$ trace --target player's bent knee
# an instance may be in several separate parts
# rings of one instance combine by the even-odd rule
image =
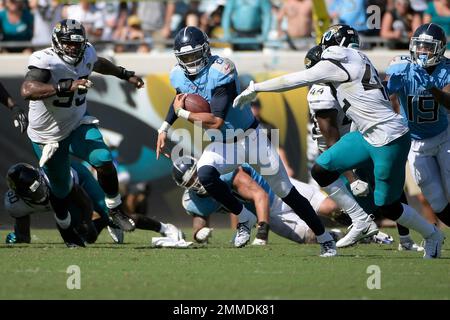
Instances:
[[[340,175],[339,173],[334,171],[330,171],[324,168],[320,165],[316,163],[315,163],[312,169],[311,170],[311,175],[321,187],[325,187],[329,185],[338,179]]]
[[[107,149],[97,149],[92,151],[89,155],[89,162],[92,166],[97,167],[101,167],[109,163],[112,163],[112,157],[111,152]]]
[[[197,172],[200,183],[204,186],[207,191],[208,187],[212,185],[219,179],[220,179],[220,174],[217,169],[212,166],[206,165],[199,168],[198,168]]]

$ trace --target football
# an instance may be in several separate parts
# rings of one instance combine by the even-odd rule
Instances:
[[[200,95],[196,94],[187,94],[186,98],[185,99],[185,109],[188,111],[195,113],[209,113],[211,112],[209,103],[202,97]]]

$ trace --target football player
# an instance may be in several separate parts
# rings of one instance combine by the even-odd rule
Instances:
[[[448,124],[448,111],[450,107],[450,60],[444,56],[447,43],[445,32],[438,24],[429,23],[421,26],[415,31],[410,41],[411,61],[406,60],[402,63],[391,64],[387,71],[389,78],[387,87],[390,94],[396,95],[407,118],[412,140],[411,147],[408,157],[409,163],[413,177],[439,219],[446,225],[450,227],[450,128]]]
[[[259,129],[258,122],[253,115],[247,102],[242,110],[231,108],[233,100],[240,91],[237,71],[233,62],[228,59],[211,54],[208,37],[199,29],[195,27],[186,27],[179,32],[175,38],[174,45],[174,53],[179,63],[172,69],[170,76],[171,85],[176,89],[177,94],[160,129],[156,148],[157,156],[163,151],[168,130],[178,117],[194,123],[200,123],[204,129],[216,129],[206,131],[214,141],[207,146],[199,160],[197,171],[199,180],[210,196],[239,217],[241,223],[247,209],[232,193],[228,185],[220,179],[221,175],[232,171],[244,162],[248,162],[257,167],[274,192],[304,220],[315,234],[321,246],[321,257],[333,256],[337,254],[334,241],[331,235],[327,232],[308,201],[302,196],[291,183],[284,167],[280,161],[279,156],[263,131]],[[185,93],[197,93],[207,100],[211,108],[211,113],[193,113],[184,109]],[[241,233],[235,239],[235,245],[238,246],[249,241],[250,233]],[[216,135],[218,129],[222,135],[222,139],[218,139]],[[266,159],[260,158],[263,153]],[[265,168],[261,165],[265,161]]]
[[[346,187],[348,182],[352,195],[346,188],[338,190],[333,194],[328,195],[352,218],[352,224],[350,230],[345,237],[336,242],[337,248],[351,246],[361,239],[367,238],[379,231],[372,219],[372,215],[376,214],[372,190],[373,184],[360,179],[353,171],[347,171],[341,177],[346,183]],[[325,84],[313,84],[308,92],[307,99],[312,120],[313,120],[312,136],[316,141],[320,154],[333,145],[344,135],[350,132],[351,122],[339,106],[333,91],[329,85]],[[423,248],[415,243],[411,238],[409,234],[409,229],[397,224],[400,237],[399,250],[423,251]],[[318,45],[308,51],[305,58],[305,66],[307,69],[312,67],[321,60],[322,46]],[[366,168],[359,169],[357,173],[363,177],[369,182],[373,182],[373,166],[371,165]],[[402,203],[407,203],[406,196],[402,196]]]
[[[35,52],[29,57],[28,70],[21,88],[21,95],[29,101],[29,124],[27,133],[32,143],[33,149],[50,182],[51,193],[50,202],[56,214],[58,223],[71,218],[67,211],[68,203],[72,202],[88,213],[89,208],[83,207],[83,203],[88,203],[70,177],[70,154],[88,162],[96,169],[99,183],[106,196],[105,201],[113,222],[127,232],[135,229],[134,222],[122,212],[116,169],[113,164],[110,151],[103,141],[102,136],[96,125],[98,120],[88,115],[86,94],[92,83],[88,78],[93,71],[106,75],[111,75],[124,80],[139,88],[144,86],[144,81],[133,72],[117,66],[102,57],[98,57],[94,48],[87,40],[85,29],[81,23],[72,19],[65,19],[56,24],[52,34],[52,47]]]
[[[6,243],[30,243],[30,215],[38,213],[54,213],[49,202],[50,194],[49,182],[43,170],[39,170],[26,163],[19,163],[12,166],[8,171],[6,179],[9,189],[4,196],[4,204],[6,211],[15,219],[14,232],[7,234]],[[74,205],[69,206],[71,219],[70,226],[64,228],[57,225],[65,242],[69,246],[85,246],[84,242],[93,243],[102,230],[107,227],[112,239],[117,243],[123,243],[123,231],[112,223],[108,217],[109,211],[105,202],[105,194],[94,177],[83,164],[72,162],[71,167],[71,177],[73,184],[79,185],[89,198],[91,207],[101,217],[92,221],[96,231],[90,233],[87,238],[78,235],[76,230],[80,222],[82,212]],[[151,230],[178,241],[183,237],[182,232],[171,224],[165,224],[142,215],[130,214],[138,229]],[[92,213],[88,218],[92,220]]]
[[[312,176],[330,195],[343,187],[343,182],[338,178],[342,173],[372,163],[375,182],[374,199],[382,215],[420,233],[425,239],[424,258],[438,258],[441,253],[443,234],[435,225],[429,223],[411,207],[401,203],[400,198],[403,191],[405,176],[405,166],[411,142],[408,128],[405,124],[402,116],[394,112],[388,96],[375,68],[365,54],[359,51],[359,37],[356,30],[347,25],[339,24],[329,28],[322,38],[321,44],[324,50],[321,56],[321,61],[309,69],[259,83],[253,83],[236,98],[233,105],[237,106],[247,103],[256,97],[257,92],[280,92],[304,86],[320,83],[330,83],[335,93],[340,107],[348,118],[352,120],[357,131],[348,133],[318,157],[312,169]]]
[[[246,216],[246,222],[238,224],[236,236],[242,233],[249,233],[258,220],[256,236],[252,245],[266,245],[268,238],[269,224],[272,231],[283,237],[299,243],[316,243],[316,238],[314,234],[305,222],[273,192],[268,184],[261,175],[249,165],[244,163],[232,172],[221,175],[220,179],[231,189],[233,193],[248,210],[242,213]],[[200,182],[196,171],[197,160],[191,157],[184,156],[174,161],[172,177],[177,184],[186,189],[183,195],[182,204],[187,213],[193,217],[193,232],[194,240],[198,242],[206,242],[212,233],[209,223],[209,216],[214,213],[229,213],[229,210],[210,196]],[[322,202],[327,198],[320,190],[291,178],[291,182],[312,205],[316,213],[320,213]],[[270,214],[270,223],[267,224],[268,218],[261,222],[260,217],[266,217]],[[239,246],[240,247],[246,246],[247,242]]]

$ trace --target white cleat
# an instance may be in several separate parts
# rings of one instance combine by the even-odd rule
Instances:
[[[245,247],[243,246],[247,245],[250,240],[250,229],[247,223],[238,223],[237,228],[237,233],[234,239],[234,246],[238,248]]]
[[[436,227],[433,228],[435,228],[435,232],[425,239],[424,244],[424,254],[423,258],[426,259],[432,259],[439,258],[441,255],[442,244],[444,239],[444,236],[440,230]]]
[[[263,246],[267,245],[267,240],[266,240],[255,238],[253,242],[252,241],[251,245],[259,246]]]
[[[417,244],[410,238],[402,240],[400,240],[398,247],[398,251],[415,251],[420,252],[424,251],[424,248],[421,246]]]
[[[335,256],[337,255],[336,244],[334,240],[330,240],[323,243],[320,243],[321,251],[320,257],[330,257]]]
[[[172,224],[166,224],[166,231],[160,234],[166,237],[167,237],[176,241],[179,241],[184,239],[184,235],[183,232]]]
[[[110,236],[115,243],[119,244],[123,244],[124,242],[124,231],[118,227],[111,226],[107,226],[107,230],[108,230]]]
[[[349,228],[348,233],[341,239],[336,243],[336,248],[342,248],[351,246],[355,244],[359,241],[365,238],[371,237],[379,232],[379,230],[371,215],[370,215],[364,220],[358,220],[354,222]]]

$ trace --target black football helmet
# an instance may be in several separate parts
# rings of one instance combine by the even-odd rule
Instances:
[[[411,39],[409,48],[412,61],[417,64],[425,68],[433,66],[438,64],[444,56],[447,43],[445,32],[439,25],[432,23],[428,23],[422,25],[416,29]]]
[[[337,24],[330,27],[322,36],[321,43],[323,50],[331,46],[340,46],[352,48],[359,48],[360,42],[358,33],[355,29],[348,25],[342,24]]]
[[[74,65],[80,62],[83,57],[87,44],[86,32],[82,24],[76,20],[72,19],[64,19],[56,24],[52,33],[52,46],[54,51],[60,56],[62,60],[69,64]]]
[[[188,190],[192,190],[200,195],[205,195],[208,194],[200,182],[197,175],[197,160],[190,156],[183,156],[173,161],[172,177],[176,184]]]
[[[304,60],[305,68],[308,69],[312,67],[321,60],[321,57],[323,50],[321,45],[317,45],[313,47],[307,52],[307,53]]]
[[[6,178],[8,187],[15,192],[16,195],[25,200],[34,203],[45,203],[49,198],[49,189],[42,174],[41,174],[39,170],[26,163],[19,163],[10,167],[7,173],[7,177]]]
[[[174,40],[174,52],[179,64],[184,70],[187,75],[197,75],[208,63],[209,58],[211,55],[208,36],[198,28],[190,26],[184,28],[178,32]]]

